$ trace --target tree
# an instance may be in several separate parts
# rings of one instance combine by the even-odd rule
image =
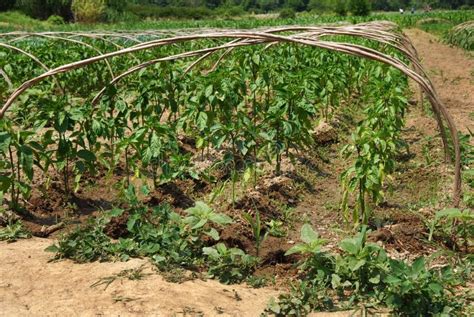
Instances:
[[[334,9],[335,13],[341,16],[346,16],[347,14],[347,5],[346,0],[336,0],[335,7]]]
[[[72,16],[71,7],[71,0],[17,0],[16,5],[19,9],[29,16],[40,19],[46,19],[52,15],[57,15],[61,16],[66,20],[71,20]],[[5,0],[0,0],[2,2]]]
[[[349,4],[349,8],[353,15],[360,16],[366,16],[370,14],[370,10],[371,10],[370,4],[368,0],[350,0]]]
[[[118,12],[124,12],[127,6],[127,0],[107,0],[107,7]]]
[[[303,0],[288,0],[287,5],[290,9],[291,8],[296,11],[304,11],[306,8],[306,6]]]
[[[331,11],[333,8],[332,0],[310,0],[308,4],[308,9],[313,10],[325,12],[323,11]]]
[[[15,4],[15,0],[1,0],[0,3],[0,11],[5,11],[9,10],[13,8]]]

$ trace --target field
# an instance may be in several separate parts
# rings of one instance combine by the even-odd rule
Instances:
[[[53,26],[43,22],[19,19],[14,13],[0,14],[0,241],[0,315],[56,315],[285,316],[304,316],[324,312],[342,316],[374,314],[418,316],[445,315],[468,316],[473,314],[472,264],[474,224],[474,149],[473,132],[474,110],[473,11],[447,11],[413,15],[375,14],[365,18],[303,15],[291,20],[257,17],[208,21],[169,21],[87,26],[69,25]]]

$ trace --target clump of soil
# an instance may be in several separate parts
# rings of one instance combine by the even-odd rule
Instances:
[[[209,191],[209,187],[207,183],[191,179],[186,179],[184,180],[178,180],[158,186],[144,201],[145,204],[152,205],[156,205],[164,203],[168,203],[179,211],[181,211],[194,206],[195,200],[193,197],[201,195]]]
[[[104,231],[105,234],[114,239],[118,239],[119,238],[124,237],[128,234],[127,223],[129,218],[129,214],[128,212],[124,212],[123,214],[117,217],[113,217],[105,226]]]
[[[421,218],[413,214],[405,213],[395,213],[390,217],[391,223],[383,226],[374,231],[369,234],[369,241],[382,243],[387,250],[394,250],[400,253],[419,254],[428,254],[434,250],[426,241],[428,234],[427,229]]]

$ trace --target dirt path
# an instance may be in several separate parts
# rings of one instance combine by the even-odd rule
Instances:
[[[438,93],[456,123],[459,130],[467,134],[468,128],[474,131],[474,58],[466,51],[456,47],[452,47],[442,43],[433,35],[418,29],[409,29],[404,31],[412,41],[422,60],[422,63],[433,82]]]

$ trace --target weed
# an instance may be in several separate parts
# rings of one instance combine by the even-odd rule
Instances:
[[[268,222],[265,223],[268,229],[267,230],[269,231],[267,231],[270,236],[277,237],[285,237],[287,234],[287,232],[285,228],[284,229],[284,224],[283,222],[278,220],[273,219]]]
[[[260,288],[265,286],[269,283],[268,282],[267,278],[253,275],[247,277],[246,281],[248,285],[249,285],[254,288]]]
[[[460,251],[463,249],[467,253],[474,237],[474,214],[468,209],[462,210],[455,208],[450,209],[447,209],[437,212],[434,218],[428,223],[429,231],[429,241],[431,241],[434,235],[446,245],[451,246],[452,250]]]
[[[254,219],[249,213],[244,212],[242,215],[243,217],[247,222],[251,226],[255,244],[256,254],[258,258],[260,251],[260,249],[261,245],[266,238],[268,233],[264,231],[262,225],[259,211],[256,211]]]
[[[19,239],[26,239],[31,237],[31,233],[25,229],[21,221],[17,220],[18,221],[11,222],[7,224],[5,228],[0,228],[0,241],[6,241],[9,243],[17,241]]]
[[[133,269],[126,269],[118,273],[111,276],[101,278],[90,286],[92,288],[99,286],[104,285],[104,290],[106,290],[110,284],[117,280],[122,279],[135,280],[139,280],[143,279],[146,275],[151,275],[148,273],[143,273],[144,268],[145,270],[145,265],[142,265],[138,267]]]

